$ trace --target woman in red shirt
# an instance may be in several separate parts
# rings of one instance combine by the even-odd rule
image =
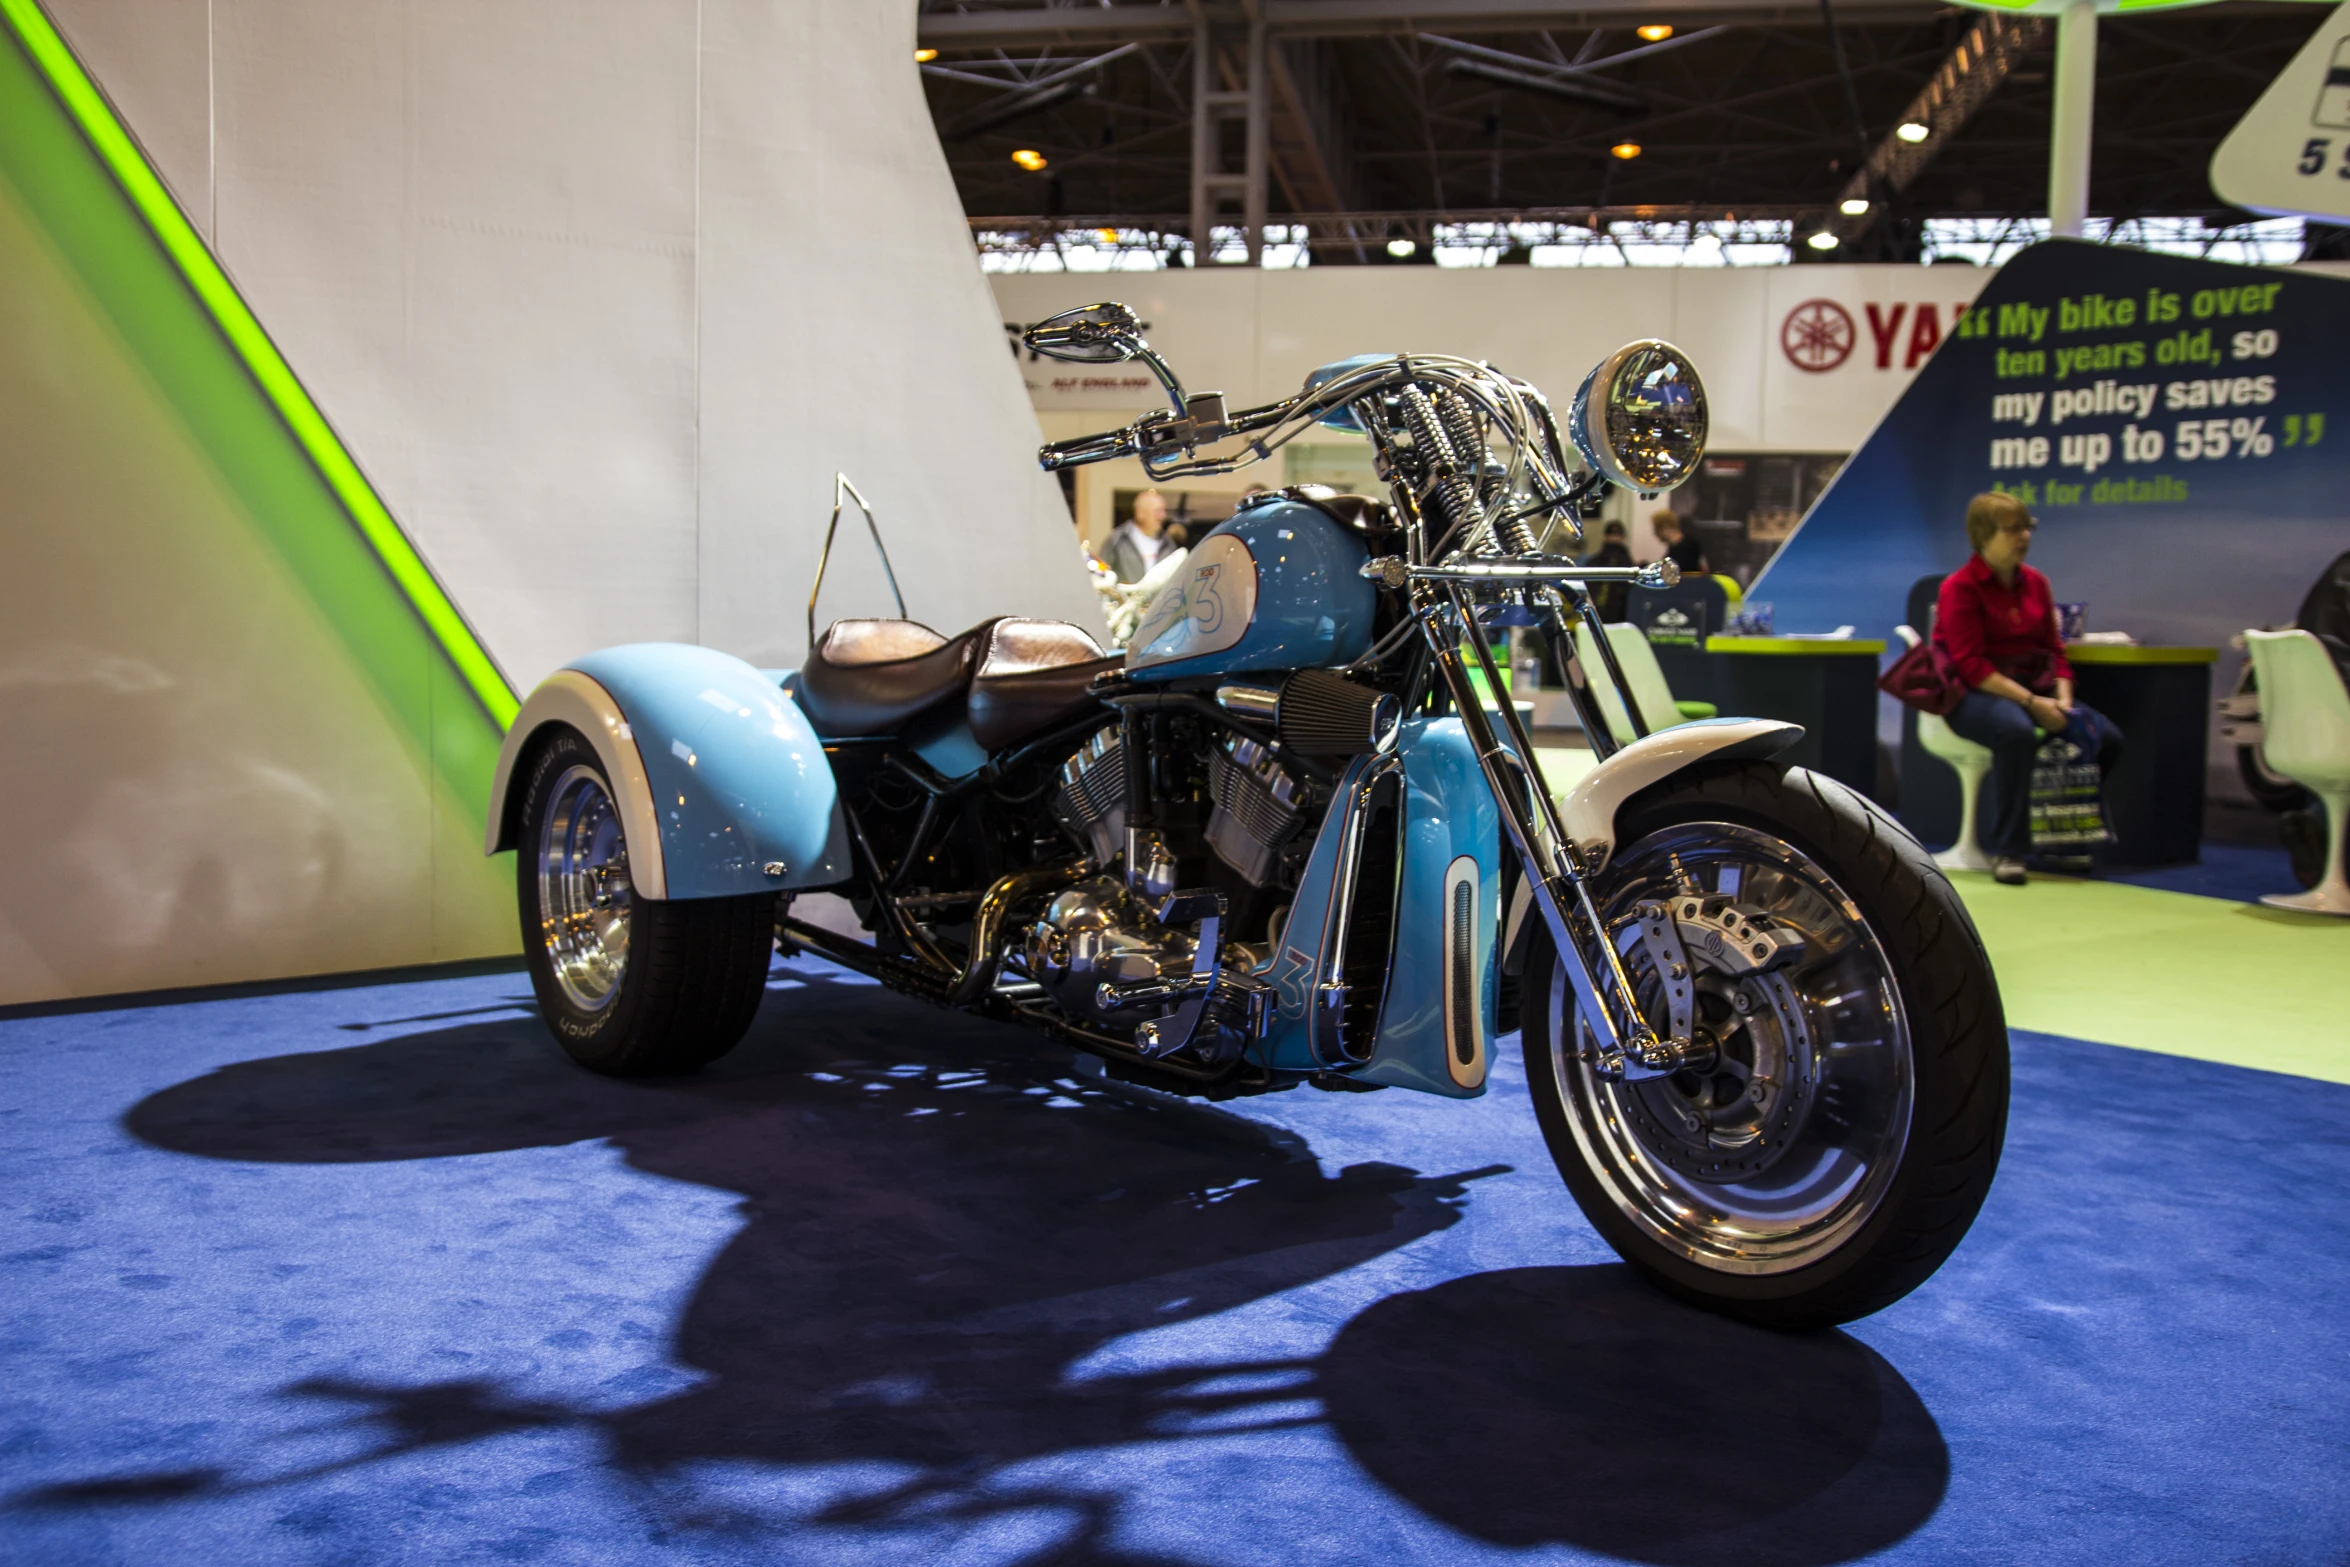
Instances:
[[[2024,505],[2012,496],[1990,492],[1973,497],[1965,518],[1973,556],[1941,584],[1933,638],[1970,690],[1946,719],[1953,731],[1992,750],[1989,829],[1982,837],[1997,881],[2018,886],[2026,881],[2024,858],[2030,850],[2029,798],[2031,771],[2042,733],[2061,733],[2109,774],[2118,755],[2123,735],[2109,720],[2072,698],[2072,672],[2060,637],[2050,584],[2044,575],[2024,563],[2036,523]]]

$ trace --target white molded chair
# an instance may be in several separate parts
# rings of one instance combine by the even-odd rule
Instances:
[[[1958,775],[1961,791],[1959,837],[1952,847],[1933,856],[1937,865],[1946,870],[1990,871],[1993,861],[1980,845],[1977,818],[1982,783],[1992,763],[1991,750],[1954,732],[1940,715],[1918,713],[1918,738],[1923,749],[1948,764]],[[1901,624],[1895,631],[1910,648],[1922,641],[1914,628]]]
[[[2245,632],[2260,692],[2263,758],[2271,770],[2311,790],[2322,801],[2328,826],[2325,874],[2316,888],[2304,893],[2264,895],[2262,903],[2279,908],[2350,917],[2350,885],[2344,867],[2346,818],[2350,818],[2350,695],[2325,646],[2308,631]]]
[[[1623,622],[1607,623],[1609,643],[1649,731],[1654,733],[1700,717],[1714,716],[1711,705],[1679,702],[1674,696],[1646,636],[1639,627]],[[1588,626],[1578,621],[1574,628],[1577,658],[1591,675],[1591,690],[1618,744],[1628,744],[1635,738],[1626,711],[1611,681],[1607,679]]]

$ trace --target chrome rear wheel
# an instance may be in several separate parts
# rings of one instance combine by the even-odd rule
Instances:
[[[776,897],[768,893],[659,901],[637,895],[620,806],[601,758],[577,731],[552,726],[533,739],[518,823],[517,901],[522,942],[540,1012],[564,1050],[583,1067],[619,1077],[687,1073],[724,1054],[745,1034],[759,1006],[773,949]]]
[[[552,977],[568,1001],[582,1013],[595,1013],[611,1003],[626,969],[633,898],[626,847],[618,812],[600,774],[588,765],[572,765],[552,786],[536,840],[541,941]]]

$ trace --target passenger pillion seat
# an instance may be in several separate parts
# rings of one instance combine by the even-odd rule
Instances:
[[[974,739],[991,752],[1020,741],[1080,714],[1095,701],[1089,688],[1096,674],[1120,664],[1081,629],[1068,623],[1004,617],[991,619],[951,639],[920,623],[896,619],[848,619],[835,622],[819,638],[799,674],[797,697],[813,728],[825,738],[892,736],[952,698],[966,696]]]
[[[1007,617],[980,627],[983,637],[969,697],[969,716],[974,737],[982,747],[994,752],[1075,718],[1097,703],[1090,686],[1098,674],[1123,665],[1122,655],[1107,655],[1088,633],[1070,623]]]
[[[802,708],[819,736],[844,738],[894,734],[911,720],[947,698],[960,696],[968,687],[978,643],[994,622],[988,622],[950,640],[926,625],[901,619],[844,619],[833,623],[818,639],[802,669],[797,693]]]

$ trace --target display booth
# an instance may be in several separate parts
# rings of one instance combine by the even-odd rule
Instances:
[[[2350,281],[2315,273],[2259,270],[2055,240],[2026,250],[1984,288],[1951,336],[1831,485],[1752,590],[1773,602],[1781,628],[1820,629],[1852,623],[1867,637],[1888,637],[1899,622],[1926,630],[1912,587],[1956,568],[1969,554],[1961,522],[1970,496],[1995,488],[2017,495],[2039,519],[2029,561],[2051,578],[2057,600],[2084,603],[2089,634],[2123,634],[2138,652],[2081,651],[2083,698],[2094,684],[2121,708],[2146,715],[2115,786],[2146,805],[2124,810],[2135,864],[2193,857],[2185,824],[2202,816],[2190,793],[2242,798],[2233,746],[2219,736],[2206,678],[2224,692],[2241,668],[2243,631],[2286,622],[2343,540],[2342,462],[2350,393],[2335,346],[2350,335]],[[1955,837],[1955,786],[1928,766],[1903,764],[1903,817],[1932,842]]]

